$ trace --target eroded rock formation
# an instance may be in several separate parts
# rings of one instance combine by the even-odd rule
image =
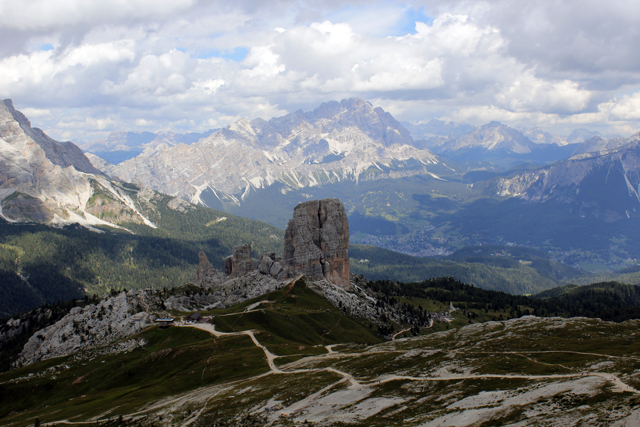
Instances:
[[[251,245],[244,245],[235,247],[234,254],[226,258],[225,259],[225,274],[231,277],[237,277],[242,276],[254,270],[253,260],[251,258]]]
[[[198,255],[199,255],[199,264],[195,280],[195,284],[199,286],[205,286],[208,284],[219,282],[223,277],[222,273],[216,270],[210,263],[206,255],[203,251],[200,251]]]
[[[347,217],[343,204],[337,199],[324,199],[301,203],[294,209],[293,218],[289,221],[285,234],[285,239],[283,255],[283,264],[293,275],[304,274],[315,280],[325,278],[344,289],[350,289],[348,252],[349,242],[349,230]]]

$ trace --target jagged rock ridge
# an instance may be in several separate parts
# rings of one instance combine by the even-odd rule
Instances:
[[[168,194],[176,194],[192,201],[206,204],[203,198],[205,194],[227,203],[238,204],[252,192],[278,183],[286,188],[300,188],[350,180],[354,181],[430,174],[437,169],[438,159],[429,151],[416,148],[408,131],[388,113],[360,99],[353,98],[337,102],[329,102],[308,113],[300,111],[267,121],[260,119],[248,120],[242,119],[191,145],[181,144],[174,146],[163,144],[148,148],[139,156],[114,166],[94,164],[108,174],[130,182],[137,182]]]

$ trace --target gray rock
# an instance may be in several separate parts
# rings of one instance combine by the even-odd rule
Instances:
[[[199,251],[199,264],[194,284],[201,286],[214,282],[219,281],[223,275],[214,268],[210,263],[206,255],[203,251]]]
[[[233,255],[225,258],[225,274],[231,277],[239,277],[248,273],[254,270],[254,264],[251,258],[251,245],[243,245],[235,248]]]
[[[258,264],[258,271],[262,274],[266,274],[264,275],[270,274],[270,271],[274,263],[273,257],[275,259],[275,255],[272,257],[265,253],[265,254],[261,255]]]
[[[76,307],[58,322],[35,333],[25,345],[17,361],[16,366],[22,366],[42,360],[69,354],[79,350],[89,349],[109,344],[115,341],[124,339],[138,332],[154,320],[151,311],[161,310],[163,306],[162,300],[156,292],[138,291],[127,293],[123,292],[114,297],[105,296],[101,302],[95,305],[88,305],[84,308]]]
[[[304,274],[315,280],[325,278],[344,289],[350,289],[349,263],[348,259],[349,233],[348,219],[343,204],[337,199],[325,199],[300,203],[294,210],[293,217],[289,222],[285,234],[285,241],[283,255],[283,265],[294,274]]]
[[[275,261],[272,265],[269,274],[273,277],[281,280],[288,277],[288,273],[283,267],[280,262]]]

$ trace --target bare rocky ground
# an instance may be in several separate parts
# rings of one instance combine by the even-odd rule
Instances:
[[[349,345],[334,346],[324,355],[306,357],[292,363],[277,365],[277,355],[271,355],[277,366],[267,374],[238,383],[198,390],[186,395],[165,400],[144,414],[146,424],[161,422],[167,425],[315,425],[322,426],[343,425],[470,426],[493,425],[530,426],[583,425],[637,426],[640,419],[640,359],[636,350],[638,320],[618,324],[580,318],[571,319],[526,317],[513,320],[472,325],[459,329],[360,348]],[[233,400],[233,409],[228,407],[229,398]]]
[[[278,354],[266,332],[257,330],[218,331],[215,323],[195,324],[180,323],[178,327],[194,327],[207,331],[217,346],[243,336],[251,340],[249,347],[264,355],[262,372],[153,400],[116,420],[106,413],[76,422],[58,418],[55,424],[162,426],[339,425],[388,426],[473,426],[490,425],[535,426],[577,425],[637,426],[640,421],[640,320],[615,323],[583,318],[541,318],[527,316],[506,321],[482,323],[411,338],[401,338],[371,346],[349,343],[320,347],[315,354]],[[79,363],[113,354],[134,352],[148,344],[136,334],[158,317],[179,311],[186,313],[196,308],[224,308],[288,284],[254,272],[250,275],[226,280],[209,289],[195,287],[182,295],[160,296],[160,291],[136,291],[103,298],[98,304],[75,309],[59,322],[35,334],[21,355],[22,365],[70,354],[74,356],[59,363],[51,360],[44,371],[10,380],[11,384],[46,378],[53,380]],[[354,316],[375,319],[378,314],[375,299],[354,282],[349,292],[324,280],[307,282],[307,287]],[[224,316],[267,310],[273,301],[260,301]],[[161,358],[172,349],[155,352],[150,357]]]
[[[488,425],[523,426],[637,426],[640,420],[640,365],[638,328],[640,321],[629,321],[619,324],[575,317],[571,319],[525,317],[508,321],[469,325],[463,328],[369,346],[348,344],[328,346],[324,354],[302,357],[291,363],[278,363],[282,356],[273,353],[260,342],[262,336],[258,331],[218,332],[213,324],[181,325],[206,330],[218,341],[246,334],[264,354],[269,370],[265,373],[238,381],[201,388],[150,403],[143,409],[122,417],[122,425],[210,426],[214,425],[237,426],[263,425],[270,426],[314,425],[319,426],[353,425],[372,426],[481,426]],[[96,425],[110,425],[107,416],[88,421]],[[77,423],[62,420],[63,425]]]

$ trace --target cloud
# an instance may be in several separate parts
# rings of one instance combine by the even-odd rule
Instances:
[[[64,0],[51,1],[47,0],[27,0],[23,1],[3,0],[0,3],[0,14],[3,18],[0,27],[23,31],[34,30],[57,30],[67,26],[82,24],[98,25],[102,24],[126,21],[130,21],[134,19],[155,18],[169,16],[181,10],[187,9],[194,4],[196,0],[112,0],[108,1]]]
[[[591,97],[591,92],[580,88],[578,84],[569,80],[565,80],[556,82],[539,79],[531,72],[526,71],[496,95],[497,105],[513,111],[534,111],[564,113],[573,113],[582,111],[587,107]]]
[[[60,0],[54,4],[43,0],[16,2],[0,0],[0,36],[5,43],[0,48],[0,93],[19,107],[49,113],[32,116],[53,132],[74,132],[74,138],[82,138],[115,128],[127,130],[178,127],[175,131],[198,131],[221,126],[242,116],[268,118],[301,108],[310,110],[325,101],[355,96],[371,100],[404,120],[422,121],[437,117],[477,123],[493,120],[536,126],[578,123],[629,129],[640,127],[640,56],[635,54],[640,6],[623,1],[606,4],[589,0],[583,2],[543,0],[525,3],[508,0],[465,1],[363,2],[275,0],[269,3],[247,0],[237,2],[181,0],[177,1],[119,0],[110,3],[75,0]],[[614,92],[623,90],[630,94],[616,100]]]
[[[611,115],[614,120],[640,120],[640,91],[634,93],[631,95],[625,95],[621,100],[617,101],[615,105],[611,109]]]

